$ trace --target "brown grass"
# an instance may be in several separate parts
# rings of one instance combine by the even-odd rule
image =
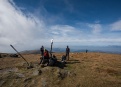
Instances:
[[[66,67],[63,69],[56,67],[45,67],[43,68],[38,65],[38,64],[40,60],[40,54],[26,54],[22,55],[26,58],[27,61],[32,63],[35,64],[35,67],[31,69],[27,69],[23,67],[24,61],[22,58],[10,58],[8,57],[4,58],[0,58],[0,69],[3,70],[7,68],[15,68],[15,66],[18,70],[16,71],[18,72],[12,71],[6,74],[0,73],[0,85],[3,87],[9,87],[10,85],[13,87],[121,87],[121,55],[116,54],[98,53],[70,53],[70,59],[71,60],[67,61]],[[54,53],[57,57],[60,62],[60,60],[61,56],[65,53]],[[41,71],[41,73],[37,75],[33,75],[33,72],[39,71],[37,70]],[[18,77],[17,74],[24,75],[24,77]]]

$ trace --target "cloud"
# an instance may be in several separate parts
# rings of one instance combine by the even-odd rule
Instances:
[[[79,38],[82,32],[74,27],[73,26],[65,25],[53,25],[55,26],[51,26],[50,30],[52,31],[49,31],[53,34],[53,38],[56,39],[56,42],[67,42],[71,40],[71,41],[77,38]],[[59,38],[59,39],[58,40],[58,38]]]
[[[56,41],[54,42],[60,42],[69,41],[70,39],[74,39],[80,35],[79,34],[80,31],[73,27],[68,25],[49,25],[44,22],[44,20],[36,17],[32,13],[24,14],[15,4],[12,0],[0,0],[0,34],[0,52],[11,52],[9,45],[11,44],[18,48],[19,50],[19,51],[39,48],[41,45],[48,46],[49,46],[50,41],[52,38]],[[77,35],[78,33],[78,36]]]
[[[58,45],[60,48],[60,44],[67,45],[69,42],[69,44],[78,45],[88,45],[93,44],[91,45],[98,44],[103,44],[108,43],[107,45],[111,43],[117,44],[121,42],[121,38],[116,38],[120,36],[115,33],[112,34],[117,36],[113,37],[111,33],[110,35],[109,33],[107,37],[106,35],[102,33],[104,29],[101,28],[104,26],[98,23],[93,24],[81,23],[81,26],[83,27],[71,26],[66,24],[62,25],[56,23],[52,24],[48,24],[46,21],[51,20],[56,20],[56,17],[54,17],[54,14],[52,19],[51,18],[49,19],[42,17],[44,18],[38,18],[34,15],[37,13],[27,13],[26,11],[26,14],[21,11],[21,8],[17,7],[13,0],[0,0],[0,52],[14,52],[14,50],[8,45],[12,44],[13,45],[20,51],[34,49],[40,49],[38,48],[42,46],[40,45],[44,45],[45,47],[50,46],[50,40],[53,39],[54,39],[54,45]],[[114,22],[116,23],[111,24],[112,30],[120,30],[120,23],[121,21]],[[100,34],[100,38],[96,36]],[[45,18],[46,20],[45,22]],[[106,40],[105,38],[106,36]]]
[[[42,44],[38,43],[39,44],[35,43],[37,44],[35,45],[43,44],[42,41],[43,39],[43,43],[46,36],[46,34],[49,32],[46,32],[45,24],[42,20],[38,20],[36,17],[29,13],[28,12],[29,16],[30,17],[28,17],[20,11],[20,10],[15,4],[12,0],[0,0],[0,15],[1,13],[0,18],[0,48],[3,48],[1,49],[0,50],[2,53],[2,49],[5,49],[1,46],[7,46],[11,44],[15,45],[19,46],[18,45],[23,46],[24,44],[24,47],[19,47],[21,51],[22,50],[24,49],[22,48],[28,48],[34,45],[32,45],[33,40],[36,41],[42,42],[40,43]],[[6,50],[8,50],[7,48]]]
[[[95,34],[100,34],[101,30],[102,32],[102,28],[101,24],[88,24],[88,26],[92,29],[92,33]]]
[[[112,31],[121,31],[121,20],[117,21],[110,25]]]

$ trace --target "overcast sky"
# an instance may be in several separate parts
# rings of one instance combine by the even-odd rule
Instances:
[[[72,46],[86,45],[97,46],[119,45],[121,45],[121,0],[0,0],[0,52],[14,52],[10,45],[11,43],[18,51],[27,50],[38,49],[43,45],[46,47],[50,47],[50,43],[51,39],[54,39],[54,47],[66,47],[67,45]]]

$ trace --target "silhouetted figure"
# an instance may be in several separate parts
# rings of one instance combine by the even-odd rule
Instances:
[[[0,53],[0,58],[2,58],[1,54]]]
[[[68,59],[69,61],[69,56],[70,50],[69,46],[67,46],[66,51],[66,56]]]
[[[43,45],[40,49],[41,55],[42,57],[44,54],[44,47]]]
[[[41,60],[40,58],[40,64],[41,64],[44,58],[44,49],[43,45],[40,49],[41,57],[40,56]]]
[[[86,50],[86,54],[88,52],[87,48]]]

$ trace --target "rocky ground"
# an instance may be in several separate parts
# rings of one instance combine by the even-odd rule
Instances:
[[[98,53],[71,53],[70,55],[70,59],[64,67],[61,63],[60,64],[57,66],[51,67],[49,66],[41,67],[41,65],[38,65],[38,64],[40,60],[40,54],[25,54],[23,55],[26,59],[33,67],[34,68],[27,69],[27,65],[25,61],[21,58],[20,57],[14,58],[16,57],[11,57],[7,56],[3,58],[0,58],[0,87],[121,87],[121,55],[116,54]],[[60,61],[61,56],[65,53],[54,53],[59,61]]]

